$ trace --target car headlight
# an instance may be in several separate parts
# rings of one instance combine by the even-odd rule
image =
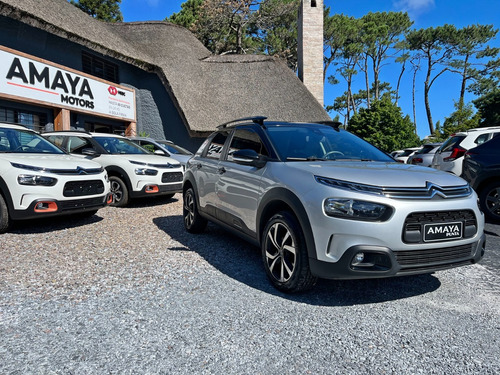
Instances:
[[[156,176],[158,173],[158,171],[153,169],[143,168],[136,168],[135,170],[135,174],[138,175],[143,175]]]
[[[389,206],[382,204],[367,201],[341,198],[327,198],[324,203],[324,211],[329,216],[352,219],[371,221],[385,221],[392,215],[393,209]]]
[[[33,175],[21,174],[23,175],[18,175],[18,183],[21,185],[42,186],[53,186],[57,183],[57,179],[55,178],[45,176],[37,175]]]

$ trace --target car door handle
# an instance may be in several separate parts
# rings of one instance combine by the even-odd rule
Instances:
[[[218,168],[218,173],[220,174],[224,174],[226,171],[227,170],[223,167],[219,167],[221,168]]]

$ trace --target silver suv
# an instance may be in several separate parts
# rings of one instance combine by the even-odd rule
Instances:
[[[33,131],[22,126],[0,123],[0,233],[7,231],[12,221],[21,219],[42,218],[66,214],[76,214],[93,215],[101,208],[111,202],[110,185],[105,169],[97,163],[71,156],[56,147]]]
[[[207,139],[187,165],[183,188],[183,217],[186,230],[192,233],[204,231],[208,220],[217,223],[259,246],[267,275],[275,288],[287,292],[296,292],[312,287],[318,277],[332,279],[362,279],[425,273],[478,262],[484,254],[484,217],[477,206],[477,196],[467,183],[459,177],[428,168],[399,163],[378,149],[334,124],[270,122],[262,116],[226,123]]]
[[[102,165],[108,172],[113,198],[112,206],[122,207],[128,204],[130,198],[161,195],[171,197],[182,190],[183,169],[180,163],[172,158],[156,155],[142,148],[128,139],[119,135],[104,133],[90,133],[82,131],[58,131],[43,133],[42,135],[56,145],[66,150],[73,155],[92,160]]]

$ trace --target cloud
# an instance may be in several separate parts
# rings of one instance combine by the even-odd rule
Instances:
[[[393,3],[396,8],[402,11],[405,11],[411,14],[420,14],[435,6],[435,0],[394,0]]]
[[[149,5],[151,7],[157,7],[159,3],[159,0],[146,0],[147,5]]]

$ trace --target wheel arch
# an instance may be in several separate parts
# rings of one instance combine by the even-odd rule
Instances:
[[[109,166],[105,168],[108,174],[108,177],[112,176],[119,177],[126,185],[128,190],[132,192],[132,185],[129,177],[127,173],[121,168],[117,166]]]
[[[13,200],[7,185],[3,178],[0,175],[0,193],[3,197],[7,205],[8,211],[10,216],[14,209]]]
[[[478,196],[484,188],[494,182],[499,184],[500,186],[500,176],[490,176],[488,177],[483,179],[478,185],[476,189]]]
[[[265,194],[262,200],[257,213],[257,237],[260,244],[262,239],[262,233],[269,219],[275,214],[281,211],[289,211],[295,216],[301,227],[306,243],[309,258],[317,259],[314,237],[308,215],[300,199],[292,192],[284,188],[275,188]]]

